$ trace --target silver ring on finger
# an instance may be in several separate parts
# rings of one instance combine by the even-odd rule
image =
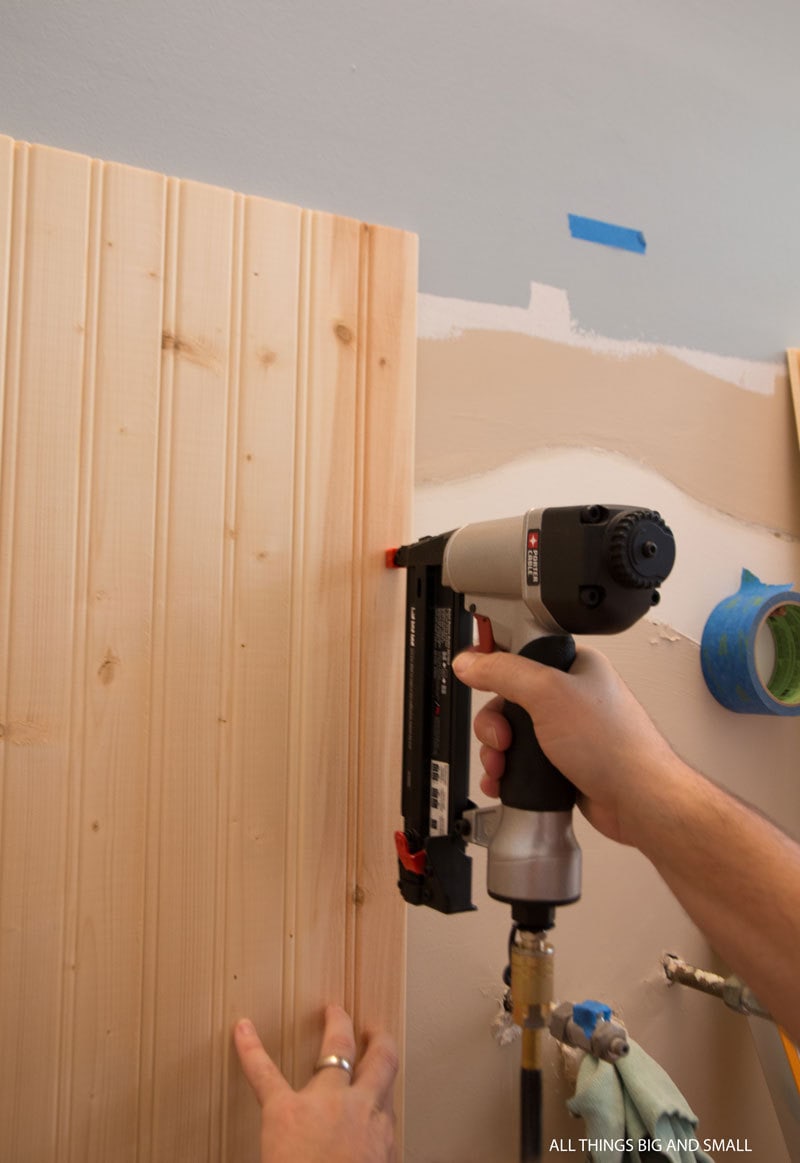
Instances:
[[[341,1069],[347,1074],[350,1081],[352,1081],[354,1071],[354,1067],[352,1062],[346,1058],[335,1054],[330,1054],[319,1059],[315,1065],[314,1070],[314,1075],[322,1070],[329,1067]]]

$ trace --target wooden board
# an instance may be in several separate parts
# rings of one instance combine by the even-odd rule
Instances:
[[[0,368],[3,372],[0,543],[0,1155],[20,1163],[244,1163],[258,1159],[258,1116],[231,1051],[231,1024],[247,1013],[296,1085],[308,1078],[328,1000],[347,1004],[361,1029],[381,1024],[402,1041],[405,961],[402,901],[396,891],[391,835],[397,821],[402,669],[402,578],[384,568],[384,551],[410,533],[415,352],[416,239],[405,233],[0,138]]]

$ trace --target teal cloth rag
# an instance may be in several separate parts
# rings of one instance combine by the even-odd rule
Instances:
[[[634,1042],[629,1040],[630,1053],[613,1065],[586,1054],[579,1070],[575,1096],[567,1101],[568,1110],[585,1120],[588,1140],[592,1140],[591,1157],[594,1163],[696,1163],[714,1163],[702,1149],[696,1133],[698,1121],[681,1093],[663,1069]]]

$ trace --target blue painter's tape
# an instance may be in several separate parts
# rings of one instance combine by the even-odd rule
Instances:
[[[701,667],[709,690],[722,705],[735,712],[792,716],[800,714],[800,594],[785,585],[764,585],[749,570],[743,569],[740,590],[717,605],[706,622],[701,641]],[[769,682],[764,682],[758,672],[755,660],[755,638],[765,622],[772,633],[775,650],[775,668]]]
[[[576,1003],[573,1007],[573,1019],[579,1026],[588,1039],[590,1039],[599,1020],[610,1021],[612,1013],[611,1008],[603,1003],[588,999],[580,1003]]]
[[[568,218],[571,235],[575,238],[643,254],[646,250],[646,241],[644,235],[641,231],[569,213]]]

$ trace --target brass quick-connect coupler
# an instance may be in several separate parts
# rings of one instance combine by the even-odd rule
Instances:
[[[601,1060],[614,1063],[629,1053],[630,1046],[625,1028],[611,1019],[611,1008],[596,1001],[588,1000],[577,1004],[568,1002],[559,1004],[550,1015],[549,1027],[551,1035],[561,1043],[578,1048]]]
[[[553,998],[554,954],[553,946],[548,943],[545,932],[533,932],[517,929],[511,948],[511,990],[514,1022],[523,1030],[522,1049],[522,1068],[528,1070],[541,1069],[541,1033],[547,1027]]]

